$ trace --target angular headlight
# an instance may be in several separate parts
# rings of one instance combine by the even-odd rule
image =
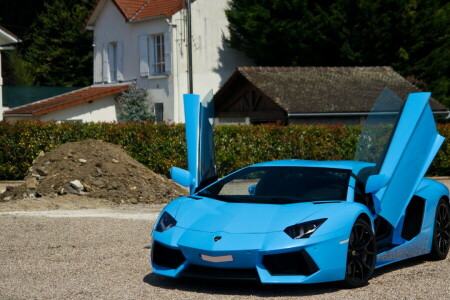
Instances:
[[[284,232],[288,235],[293,239],[298,239],[311,237],[310,236],[328,219],[325,218],[297,224],[285,228]]]
[[[159,232],[163,232],[173,227],[177,224],[177,222],[170,214],[165,211],[164,211],[160,218],[159,217],[158,223],[155,229],[155,230]]]

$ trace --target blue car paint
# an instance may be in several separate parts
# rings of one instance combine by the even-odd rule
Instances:
[[[397,226],[403,212],[425,174],[432,161],[443,142],[444,138],[437,133],[433,115],[428,102],[431,93],[416,93],[409,95],[404,107],[394,135],[380,171],[380,173],[390,179],[389,183],[373,195],[381,202],[381,209],[379,214],[395,227]]]
[[[188,175],[181,170],[174,172],[189,179],[189,187],[193,196],[178,198],[169,203],[164,210],[177,220],[177,225],[163,232],[153,231],[153,239],[169,248],[180,250],[187,260],[175,269],[168,269],[151,262],[155,273],[171,277],[179,277],[190,264],[221,268],[256,268],[261,283],[313,283],[342,280],[345,278],[348,241],[353,224],[361,216],[366,216],[374,230],[374,220],[379,216],[364,205],[354,202],[352,195],[356,180],[351,179],[347,201],[317,204],[312,203],[274,204],[229,203],[195,195],[195,191],[203,180],[204,172],[199,171],[202,167],[202,157],[208,162],[203,164],[210,166],[213,155],[203,143],[212,143],[211,137],[203,138],[199,125],[205,121],[207,114],[201,114],[202,107],[198,95],[185,95],[186,126],[188,146]],[[440,198],[449,195],[448,189],[440,183],[422,177],[444,139],[437,134],[428,101],[429,93],[411,94],[404,109],[379,174],[389,179],[386,186],[372,192],[379,209],[376,211],[393,225],[395,238],[399,245],[377,255],[377,268],[394,262],[430,252],[436,205]],[[266,255],[291,252],[304,249],[317,265],[320,270],[308,276],[300,275],[271,275],[262,262],[262,257]],[[401,236],[406,205],[413,194],[426,199],[425,211],[421,231],[418,235],[409,241],[405,241]],[[355,173],[368,166],[374,166],[373,163],[350,161],[323,161],[283,160],[279,161],[260,163],[250,167],[295,166],[348,169]],[[282,230],[291,225],[323,218],[328,218],[308,239],[292,239]],[[212,256],[233,255],[233,261],[217,263],[200,259],[201,254]],[[406,177],[405,182],[409,195],[405,201],[391,200],[403,192],[401,176]],[[413,166],[414,172],[409,171],[405,166]],[[419,157],[413,150],[420,149]],[[221,238],[218,242],[213,241],[217,236]],[[425,142],[420,138],[426,133]]]
[[[347,255],[347,240],[354,220],[348,221],[348,215],[357,216],[370,213],[366,207],[358,203],[343,202],[322,204],[302,203],[284,205],[262,204],[243,206],[237,203],[226,203],[227,209],[223,209],[217,200],[196,200],[188,197],[184,197],[175,216],[178,222],[174,228],[169,229],[171,234],[154,232],[154,239],[170,247],[181,249],[189,263],[207,266],[217,266],[217,264],[201,260],[200,254],[215,256],[230,254],[235,258],[233,262],[219,263],[222,268],[248,268],[257,266],[261,281],[267,283],[285,282],[296,283],[309,283],[322,281],[325,277],[331,280],[342,280],[345,268],[345,260],[335,260],[336,256]],[[321,271],[310,276],[280,276],[271,276],[260,262],[263,255],[294,251],[299,249],[305,249],[314,260]],[[308,220],[320,219],[334,212],[336,218],[328,220],[309,238],[294,240],[282,231],[287,226]],[[273,229],[269,231],[265,228],[258,229],[258,225],[264,225],[268,219],[272,220]],[[154,272],[163,275],[168,275],[164,267],[160,273],[161,268],[154,265]],[[200,218],[199,227],[193,226],[190,220]],[[171,274],[176,277],[182,272],[183,268],[179,268]],[[221,242],[214,242],[214,236],[222,236]],[[223,223],[230,225],[224,230],[218,230]],[[205,215],[215,217],[204,220]],[[235,216],[234,220],[226,220],[231,216]],[[253,222],[252,228],[244,229]],[[181,213],[191,217],[184,217]]]
[[[212,125],[210,120],[213,116],[214,110],[212,103],[212,93],[209,93],[202,102],[199,95],[191,94],[184,95],[184,104],[186,127],[186,131],[188,162],[188,166],[190,177],[182,173],[178,167],[171,170],[172,178],[177,177],[184,177],[182,181],[184,185],[190,187],[190,192],[192,195],[201,184],[208,179],[216,177],[214,148]]]

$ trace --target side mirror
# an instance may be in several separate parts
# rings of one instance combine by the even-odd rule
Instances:
[[[390,179],[386,175],[380,174],[376,175],[370,175],[366,183],[365,190],[366,193],[372,193],[377,191],[386,186]]]
[[[248,188],[249,195],[254,196],[256,191],[256,185],[253,185],[249,187]]]
[[[189,171],[176,167],[172,167],[171,170],[171,178],[177,183],[185,187],[190,187],[190,186],[192,183],[192,177]]]

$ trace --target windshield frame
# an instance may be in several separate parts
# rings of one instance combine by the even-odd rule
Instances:
[[[315,166],[276,166],[252,166],[241,169],[221,179],[196,193],[195,196],[206,197],[226,202],[241,203],[279,204],[287,204],[307,202],[348,201],[348,192],[350,185],[350,179],[352,175],[352,169]],[[242,175],[247,175],[258,172],[271,172],[275,171],[283,173],[283,171],[293,171],[293,168],[303,172],[302,176],[307,176],[304,171],[309,171],[322,172],[321,176],[331,172],[335,173],[328,176],[342,176],[340,186],[340,191],[341,195],[338,197],[313,197],[301,198],[300,194],[295,194],[294,197],[283,195],[251,195],[249,190],[249,195],[221,195],[220,192],[226,185],[242,177]],[[321,186],[313,190],[318,191],[327,191],[324,187]],[[259,178],[258,183],[264,179]],[[252,186],[256,189],[257,184]],[[306,177],[305,183],[308,178]]]

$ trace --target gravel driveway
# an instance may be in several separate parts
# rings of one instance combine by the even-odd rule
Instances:
[[[437,262],[426,261],[422,258],[417,258],[395,264],[378,270],[368,286],[353,290],[345,290],[332,283],[316,285],[262,285],[254,283],[236,283],[164,278],[153,274],[149,264],[150,231],[161,206],[142,206],[120,206],[110,208],[44,212],[0,212],[0,299],[184,299],[258,299],[264,297],[271,297],[283,299],[295,299],[301,296],[304,299],[450,299],[450,259]]]

